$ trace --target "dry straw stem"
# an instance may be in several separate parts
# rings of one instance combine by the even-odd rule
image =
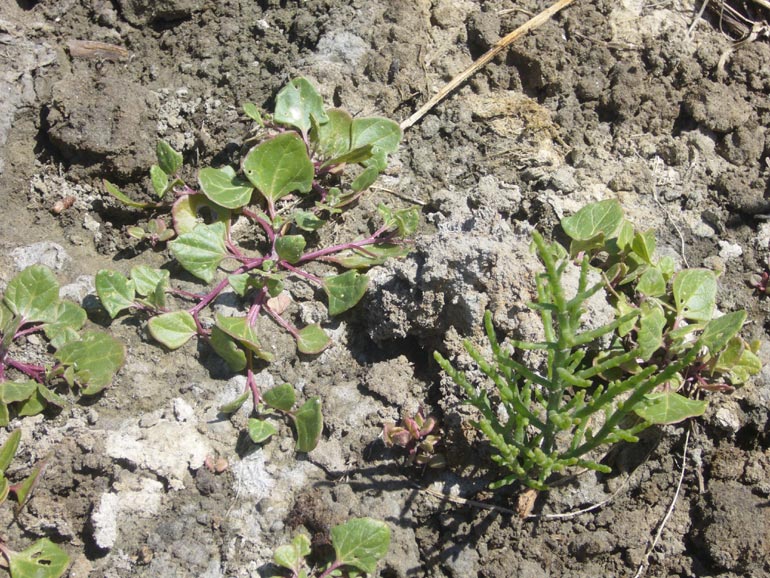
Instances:
[[[411,127],[449,94],[477,71],[484,66],[520,37],[537,28],[546,22],[557,13],[574,2],[576,0],[560,0],[541,12],[497,42],[492,48],[461,73],[455,77],[417,111],[401,123],[401,129],[405,130]]]

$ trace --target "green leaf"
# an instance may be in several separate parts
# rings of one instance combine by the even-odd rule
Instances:
[[[617,232],[616,244],[621,251],[624,251],[632,245],[635,235],[635,231],[633,226],[627,219],[623,219]]]
[[[95,285],[97,294],[103,306],[111,318],[115,318],[120,312],[133,306],[135,302],[135,290],[134,283],[127,278],[122,273],[111,270],[101,270],[96,274],[95,281]]]
[[[652,230],[646,230],[648,231],[636,233],[632,243],[632,249],[646,264],[653,264],[653,257],[656,246],[655,232]]]
[[[5,473],[9,466],[17,451],[21,437],[21,430],[15,429],[8,437],[0,450],[0,472]]]
[[[304,557],[311,553],[311,541],[305,534],[299,534],[295,536],[290,545],[283,545],[276,549],[274,555],[274,562],[278,565],[291,570],[296,574],[301,570],[304,563]]]
[[[666,290],[666,281],[661,270],[657,267],[653,266],[646,269],[639,278],[635,290],[649,297],[657,297],[665,294]]]
[[[37,386],[31,396],[24,400],[17,403],[16,408],[16,412],[19,417],[24,417],[37,415],[44,411],[47,405],[47,400],[41,393]]]
[[[359,192],[368,188],[375,182],[380,173],[380,168],[371,165],[362,172],[352,181],[351,185],[352,191]]]
[[[262,347],[256,332],[256,328],[249,323],[247,317],[229,317],[218,315],[216,317],[216,327],[240,343],[246,348],[250,350],[262,359],[269,362],[273,360],[273,355]]]
[[[611,238],[623,221],[623,211],[618,200],[611,199],[590,204],[582,208],[573,215],[562,219],[561,225],[567,235],[574,240],[583,241],[589,241],[602,234],[606,238]]]
[[[18,506],[17,511],[20,510],[30,497],[32,492],[36,486],[40,475],[41,474],[46,462],[44,460],[34,468],[29,476],[19,483],[14,485],[11,489],[15,496]]]
[[[268,421],[254,418],[249,418],[248,423],[248,432],[250,437],[253,442],[258,444],[264,442],[277,432],[276,427]]]
[[[209,343],[214,350],[228,365],[234,371],[239,372],[246,368],[247,360],[245,352],[235,343],[231,337],[215,326],[212,330]]]
[[[188,311],[176,311],[156,316],[150,319],[148,323],[149,332],[155,340],[172,350],[177,349],[183,345],[197,334],[197,327],[193,317]]]
[[[150,169],[150,176],[153,189],[158,198],[162,198],[168,189],[169,183],[168,175],[157,165],[152,165]]]
[[[212,202],[204,194],[196,194],[192,195],[185,195],[179,198],[174,204],[172,208],[172,213],[175,232],[180,235],[191,232],[200,224],[205,222],[212,223],[216,222],[227,223],[230,218],[230,211]]]
[[[716,356],[725,348],[730,340],[739,332],[742,327],[747,315],[745,311],[735,311],[709,321],[702,332],[698,341],[701,345],[707,347],[712,355]]]
[[[41,265],[32,265],[11,279],[7,286],[4,298],[5,303],[12,312],[22,318],[24,322],[49,322],[55,319],[56,309],[59,299],[59,286],[51,270]]]
[[[272,388],[263,393],[263,401],[270,407],[286,412],[290,411],[296,400],[294,389],[292,385],[288,383],[283,384]]]
[[[676,274],[673,281],[673,293],[677,311],[680,316],[687,319],[699,321],[707,321],[712,318],[716,302],[717,284],[717,278],[713,271],[695,268],[683,270]]]
[[[248,273],[241,273],[243,274],[231,275],[228,276],[228,282],[235,292],[237,294],[242,297],[245,295],[247,289],[251,284],[252,276]]]
[[[80,340],[66,344],[55,353],[55,357],[64,365],[71,369],[70,376],[71,380],[87,387],[82,390],[82,394],[89,395],[96,393],[108,385],[117,371],[125,361],[125,351],[121,342],[105,333],[97,332],[86,332]]]
[[[314,176],[314,167],[308,155],[305,143],[296,133],[284,133],[256,146],[249,151],[243,161],[243,171],[251,182],[270,203],[274,203],[281,198],[294,192],[306,193],[311,190]]]
[[[38,396],[44,400],[46,404],[52,404],[58,407],[63,407],[67,406],[67,400],[46,387],[44,384],[38,383],[37,386],[37,392]]]
[[[254,189],[249,182],[237,176],[236,172],[231,166],[226,166],[220,169],[210,168],[211,167],[201,169],[198,174],[198,180],[201,190],[212,202],[229,209],[237,209],[249,204]]]
[[[397,123],[389,119],[377,117],[371,117],[367,118],[357,118],[352,121],[351,132],[351,151],[367,145],[371,145],[373,151],[377,151],[386,154],[395,152],[397,149],[402,137],[402,131]]]
[[[329,314],[333,316],[341,313],[355,306],[365,293],[368,285],[369,279],[365,274],[362,274],[355,270],[350,270],[342,274],[325,278],[323,286],[328,298],[328,304]]]
[[[644,406],[634,410],[639,417],[653,424],[661,425],[678,423],[686,419],[703,415],[709,403],[705,400],[696,400],[685,397],[677,393],[671,392],[649,394],[645,397],[649,402]]]
[[[130,274],[131,279],[137,294],[144,296],[148,296],[155,292],[158,285],[162,285],[165,289],[169,280],[170,274],[168,270],[151,268],[145,265],[139,265],[132,268]]]
[[[638,344],[638,357],[645,361],[649,360],[652,355],[663,345],[663,331],[666,325],[666,319],[663,311],[661,307],[649,302],[644,302],[641,307],[642,311],[640,319],[640,328],[637,340]]]
[[[317,217],[313,212],[298,210],[294,212],[293,217],[297,227],[305,231],[315,231],[321,228],[326,222],[326,221]]]
[[[9,570],[12,578],[58,578],[66,572],[70,559],[66,552],[48,539],[44,538],[37,541],[30,547],[21,552],[8,551],[8,558]]]
[[[275,241],[275,249],[280,258],[292,264],[297,263],[301,258],[306,245],[306,239],[301,235],[285,235],[278,237]]]
[[[399,236],[403,238],[413,235],[416,231],[419,225],[419,209],[415,206],[411,206],[407,208],[394,211],[385,205],[381,203],[377,208],[385,223],[390,228],[397,228]]]
[[[181,235],[169,244],[171,251],[182,266],[186,270],[195,276],[207,282],[212,282],[220,262],[228,255],[225,240],[226,227],[224,223],[218,222],[210,225],[198,225],[192,232]]]
[[[279,123],[284,124],[298,128],[303,134],[307,134],[311,127],[311,117],[321,124],[328,122],[328,117],[323,108],[323,100],[309,81],[304,78],[297,78],[292,80],[280,91],[276,97],[274,120]]]
[[[298,349],[301,353],[308,354],[316,354],[321,352],[330,344],[331,340],[322,328],[317,324],[311,324],[299,331],[296,341]]]
[[[345,153],[326,161],[323,165],[324,167],[332,165],[353,164],[359,164],[364,163],[373,157],[373,149],[372,145],[366,145]]]
[[[333,159],[351,151],[351,137],[352,117],[346,111],[338,109],[331,109],[326,111],[328,118],[328,122],[321,124],[314,124],[310,134],[310,139],[316,149],[317,154],[326,159]]]
[[[44,332],[54,348],[59,348],[69,341],[77,340],[79,336],[77,332],[82,328],[85,323],[87,316],[85,310],[75,303],[68,301],[60,301],[56,307],[54,320],[43,325]]]
[[[299,452],[310,452],[316,447],[323,428],[323,420],[321,408],[321,400],[317,397],[313,397],[304,403],[293,416],[297,433],[297,439],[296,450]]]
[[[252,393],[247,389],[238,397],[234,400],[223,405],[218,408],[218,411],[222,413],[229,414],[233,413],[239,410],[247,400]]]
[[[27,380],[23,381],[5,382],[0,383],[0,403],[6,404],[24,401],[34,394],[37,389],[37,383],[33,380]]]
[[[166,175],[171,176],[176,174],[182,166],[183,160],[182,154],[176,151],[164,140],[159,140],[156,146],[156,155],[159,167]]]
[[[336,553],[337,561],[356,568],[364,572],[371,574],[375,572],[378,561],[386,555],[390,544],[390,528],[383,522],[369,518],[358,518],[331,529],[331,541]]]
[[[346,268],[353,269],[363,269],[382,264],[389,258],[397,258],[406,256],[412,249],[409,245],[384,244],[379,245],[371,245],[359,250],[346,250],[334,256],[333,261]]]
[[[146,209],[156,206],[152,203],[147,203],[135,201],[122,192],[114,185],[107,180],[103,180],[104,187],[107,192],[124,204],[131,207]]]
[[[265,125],[264,124],[261,113],[258,107],[253,103],[247,102],[242,105],[243,110],[246,115],[250,118],[256,122],[261,126]]]

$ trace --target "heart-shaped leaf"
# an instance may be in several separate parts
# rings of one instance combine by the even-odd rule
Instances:
[[[209,343],[216,353],[223,358],[232,370],[238,372],[244,370],[247,364],[247,360],[245,352],[239,347],[231,337],[215,326],[212,330]]]
[[[297,439],[296,450],[299,452],[311,452],[316,446],[323,428],[323,420],[321,408],[321,402],[319,398],[313,397],[304,403],[293,416],[297,433]]]
[[[329,120],[323,108],[323,100],[309,81],[304,78],[294,78],[277,94],[274,116],[276,122],[298,128],[303,134],[307,134],[311,127],[311,118],[321,125]]]
[[[156,146],[156,155],[159,167],[165,174],[170,176],[176,174],[182,166],[183,160],[182,154],[176,151],[164,140],[159,140]]]
[[[95,277],[95,285],[97,294],[103,306],[111,318],[115,318],[120,312],[133,306],[135,302],[135,288],[134,283],[127,278],[122,273],[112,270],[100,270]]]
[[[193,275],[207,282],[211,282],[221,261],[227,256],[225,237],[226,228],[224,223],[218,222],[210,225],[198,225],[192,232],[181,235],[169,244],[171,251],[182,266]]]
[[[168,189],[169,185],[169,179],[167,174],[157,165],[152,165],[150,169],[150,174],[152,187],[158,198],[162,198]]]
[[[321,228],[326,222],[325,220],[318,217],[313,213],[308,211],[296,210],[293,216],[297,227],[305,231],[315,231]]]
[[[352,121],[351,134],[351,151],[371,144],[372,150],[388,154],[396,151],[402,137],[402,131],[397,123],[389,119],[378,117],[370,117],[366,118],[357,118]]]
[[[150,295],[156,291],[158,285],[163,285],[164,289],[167,285],[169,280],[170,274],[168,270],[151,268],[145,265],[138,265],[131,269],[130,275],[136,291],[139,295],[146,296]]]
[[[571,216],[562,219],[561,225],[567,235],[576,241],[588,241],[600,235],[606,238],[611,238],[623,221],[623,212],[619,202],[615,198],[586,205]]]
[[[301,353],[308,354],[316,354],[321,352],[330,344],[331,340],[322,328],[317,324],[311,324],[299,331],[296,341],[298,349]]]
[[[712,355],[716,355],[724,349],[732,338],[739,332],[742,327],[747,315],[745,311],[735,311],[714,319],[708,322],[700,336],[699,343],[703,346],[707,347]]]
[[[639,417],[653,424],[661,425],[678,423],[686,419],[703,415],[708,405],[707,400],[697,400],[688,398],[672,391],[652,394],[646,396],[648,403],[642,407],[634,410]]]
[[[314,176],[314,167],[308,155],[305,143],[296,133],[284,133],[256,146],[249,151],[243,161],[243,171],[251,182],[270,203],[274,203],[281,198],[294,192],[306,193],[311,190]]]
[[[70,341],[76,340],[80,337],[77,332],[82,328],[85,323],[87,316],[85,310],[75,303],[68,301],[60,301],[56,307],[55,316],[54,320],[43,325],[44,332],[54,348],[59,348]]]
[[[678,314],[687,319],[699,321],[708,321],[712,318],[716,304],[717,278],[714,272],[706,269],[693,268],[683,270],[676,274],[673,281],[673,293]]]
[[[369,278],[355,270],[350,270],[340,275],[324,278],[324,289],[327,294],[328,300],[328,309],[330,315],[336,315],[349,309],[355,305],[364,295],[368,286]]]
[[[352,519],[341,525],[332,528],[331,533],[332,544],[335,550],[337,561],[356,568],[371,575],[375,572],[378,561],[386,555],[390,544],[390,528],[383,522],[369,518]]]
[[[645,270],[639,278],[636,287],[637,291],[649,297],[657,297],[665,294],[666,290],[666,283],[663,274],[659,268],[655,266],[651,266]]]
[[[273,408],[288,412],[293,407],[296,400],[294,389],[292,385],[288,383],[286,383],[274,387],[264,392],[262,397],[265,404]]]
[[[210,223],[215,222],[225,223],[229,221],[231,212],[229,210],[211,201],[203,194],[195,194],[193,195],[183,195],[175,202],[172,208],[172,213],[174,225],[174,229],[178,235],[192,232],[197,226],[205,221]]]
[[[86,332],[79,341],[69,342],[57,351],[55,356],[64,366],[68,366],[70,370],[68,377],[71,381],[86,387],[82,390],[82,394],[89,395],[99,392],[110,383],[114,375],[123,364],[125,360],[125,351],[121,342],[105,333],[97,332]]]
[[[12,312],[20,317],[26,322],[45,322],[55,320],[56,306],[59,300],[59,286],[51,270],[43,265],[32,265],[11,279],[7,286],[4,298],[5,303]]]
[[[254,326],[251,325],[246,317],[229,317],[218,315],[216,317],[216,327],[240,343],[245,347],[253,352],[262,359],[269,362],[273,360],[273,355],[262,347]]]
[[[290,545],[284,545],[277,548],[274,554],[274,562],[278,565],[293,571],[298,576],[304,564],[304,558],[310,554],[311,550],[311,541],[305,534],[297,534]]]
[[[650,302],[644,302],[641,307],[642,311],[640,319],[640,328],[637,339],[638,345],[638,357],[646,361],[660,348],[663,343],[663,331],[666,325],[666,319],[663,311],[661,307]]]
[[[306,245],[306,239],[301,235],[285,235],[275,239],[275,249],[280,258],[292,264],[297,263],[301,258]]]
[[[273,424],[268,421],[254,418],[250,418],[248,421],[248,430],[249,436],[253,442],[258,444],[264,442],[277,432],[277,428]]]
[[[149,332],[154,339],[172,350],[177,349],[183,345],[197,333],[197,328],[194,317],[187,311],[176,311],[152,317],[148,323]]]
[[[220,169],[210,168],[202,168],[198,174],[198,182],[204,194],[213,202],[229,209],[236,209],[247,205],[250,201],[254,189],[249,182],[237,176],[236,172],[231,166],[226,166]]]
[[[7,555],[10,574],[12,578],[58,578],[64,574],[70,562],[69,557],[66,552],[45,537],[37,541],[30,547],[20,552],[8,551]]]

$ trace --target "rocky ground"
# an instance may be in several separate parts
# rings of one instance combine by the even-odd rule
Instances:
[[[289,429],[259,448],[243,437],[246,410],[227,419],[216,408],[240,394],[244,382],[207,349],[192,342],[172,353],[163,350],[128,316],[108,326],[127,345],[127,362],[110,388],[54,414],[14,420],[23,431],[22,450],[9,475],[20,475],[51,453],[44,479],[18,521],[3,511],[3,535],[14,545],[45,535],[66,548],[73,560],[69,576],[270,577],[272,552],[302,526],[320,542],[331,525],[365,514],[388,522],[394,536],[379,572],[382,577],[566,577],[633,576],[643,562],[648,576],[770,577],[770,385],[769,302],[747,285],[750,278],[769,267],[770,44],[761,37],[735,48],[711,10],[698,19],[698,1],[577,0],[570,8],[512,46],[408,131],[386,174],[341,227],[363,230],[376,203],[419,203],[423,222],[412,254],[372,270],[372,287],[359,307],[327,324],[335,344],[319,356],[297,358],[292,341],[279,331],[269,337],[277,358],[258,375],[261,384],[292,382],[303,397],[320,396],[327,421],[320,446],[308,455],[295,454]],[[158,137],[182,151],[190,169],[229,162],[250,130],[239,104],[249,101],[269,110],[277,91],[296,75],[311,79],[325,99],[358,115],[381,115],[401,121],[500,38],[549,4],[540,0],[308,0],[302,3],[273,0],[4,0],[0,10],[0,192],[5,200],[0,225],[0,284],[32,262],[54,268],[69,297],[85,303],[96,325],[109,321],[93,306],[93,275],[104,267],[127,271],[136,264],[164,265],[170,254],[131,242],[124,229],[143,217],[106,196],[100,179],[107,178],[133,195],[143,194]],[[483,312],[490,309],[501,332],[526,336],[533,318],[522,304],[532,297],[535,262],[528,250],[531,230],[555,234],[559,220],[589,201],[617,197],[636,226],[655,228],[663,250],[681,264],[722,270],[719,308],[750,313],[744,336],[762,340],[763,373],[731,395],[713,394],[707,415],[689,424],[650,429],[639,444],[619,447],[609,459],[614,475],[580,475],[541,497],[530,520],[506,512],[515,505],[516,487],[489,493],[494,467],[466,422],[469,415],[456,386],[441,376],[431,352],[459,355],[461,338],[480,339]],[[439,418],[449,464],[436,472],[407,467],[378,439],[383,423],[422,407]],[[649,557],[647,549],[674,499],[681,470],[685,475],[673,511]],[[450,500],[441,494],[493,504],[498,510]],[[604,506],[580,515],[554,517],[609,500]],[[227,460],[221,474],[203,465],[212,458]],[[106,42],[115,48],[83,48],[83,40]]]

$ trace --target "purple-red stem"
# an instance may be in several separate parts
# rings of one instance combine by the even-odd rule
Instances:
[[[299,332],[296,328],[286,321],[279,315],[275,312],[265,303],[262,308],[282,327],[294,337],[295,339],[299,339]]]
[[[248,367],[247,374],[247,385],[251,391],[253,399],[253,403],[255,410],[258,406],[260,402],[261,398],[261,393],[256,383],[252,369]]]
[[[299,276],[309,280],[320,285],[324,284],[321,278],[301,270],[293,266],[285,261],[281,261],[280,266],[289,271]]]
[[[325,578],[328,576],[330,576],[333,571],[339,568],[345,564],[341,561],[335,560],[330,567],[326,569],[318,578]]]
[[[11,359],[6,359],[5,362],[6,365],[14,368],[37,381],[40,383],[44,383],[45,368],[43,367],[25,363]]]

